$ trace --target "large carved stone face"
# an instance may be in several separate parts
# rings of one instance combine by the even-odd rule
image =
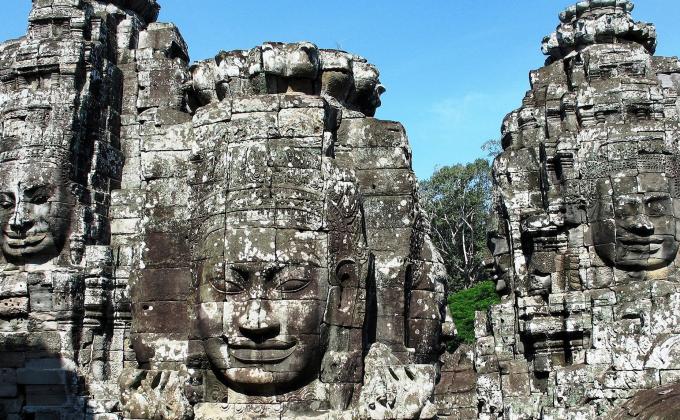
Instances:
[[[323,352],[321,348],[321,331],[328,290],[328,275],[325,262],[327,233],[265,228],[241,229],[228,229],[226,233],[209,235],[202,245],[207,254],[224,240],[225,247],[224,256],[215,256],[204,260],[199,269],[200,282],[199,327],[207,356],[216,373],[235,389],[248,394],[267,394],[295,388],[311,380],[318,372]]]
[[[674,198],[670,195],[669,182],[665,173],[651,173],[630,177],[613,178],[614,185],[612,189],[611,201],[607,199],[596,201],[591,205],[590,211],[598,220],[591,224],[592,233],[598,255],[608,264],[627,271],[642,271],[659,269],[668,266],[676,257],[679,246],[676,224],[677,220],[674,214]]]
[[[72,202],[61,168],[41,162],[9,162],[2,165],[0,181],[0,219],[2,230],[0,237],[0,245],[5,258],[11,262],[23,262],[42,263],[58,255],[63,247],[70,222]]]

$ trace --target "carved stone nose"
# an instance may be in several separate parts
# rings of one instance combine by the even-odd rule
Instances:
[[[654,232],[654,225],[651,221],[648,216],[643,214],[640,214],[632,218],[629,228],[632,231],[638,233],[650,234]]]
[[[252,339],[256,338],[265,339],[274,337],[280,333],[280,324],[275,318],[271,316],[271,309],[268,302],[258,299],[253,299],[248,302],[245,313],[239,317],[239,330],[246,336]]]
[[[29,218],[26,212],[22,203],[17,203],[14,211],[9,221],[9,225],[12,231],[18,232],[22,232],[27,230],[33,225],[33,221]]]

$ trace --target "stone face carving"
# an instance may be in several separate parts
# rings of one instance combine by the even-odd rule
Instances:
[[[3,110],[2,127],[2,159],[1,166],[3,174],[0,189],[0,199],[2,231],[1,246],[5,260],[15,265],[44,263],[58,256],[61,252],[69,234],[75,198],[72,189],[69,145],[50,145],[50,137],[63,132],[52,122],[56,114],[44,97],[8,100]]]
[[[638,393],[674,383],[678,360],[673,355],[678,331],[665,320],[675,318],[678,287],[677,185],[678,161],[677,133],[679,126],[677,100],[679,61],[675,58],[653,57],[657,37],[653,25],[632,21],[630,1],[592,1],[581,2],[562,13],[557,31],[543,41],[543,51],[548,57],[545,67],[531,73],[532,86],[520,109],[506,116],[502,129],[503,153],[495,160],[497,227],[490,237],[498,289],[507,293],[501,304],[478,316],[475,361],[481,415],[526,418],[570,418],[603,416]]]
[[[405,246],[383,245],[393,260],[380,259],[370,251],[372,236],[381,231],[371,207],[372,195],[365,194],[352,159],[352,144],[362,140],[337,132],[344,144],[333,143],[334,134],[342,125],[339,112],[348,112],[355,124],[367,120],[361,115],[329,104],[333,99],[299,93],[276,94],[278,88],[271,93],[236,97],[205,105],[195,113],[189,130],[196,142],[189,157],[188,192],[190,198],[192,275],[197,286],[187,361],[202,391],[194,408],[197,418],[226,417],[247,408],[274,416],[318,412],[358,413],[357,396],[361,393],[367,401],[378,398],[363,384],[383,380],[363,371],[364,358],[372,342],[383,343],[402,370],[409,365],[426,386],[411,409],[418,413],[429,401],[430,411],[437,413],[432,396],[436,379],[436,361],[441,351],[440,333],[445,317],[439,272],[432,270],[433,263],[417,258],[422,274],[421,285],[433,291],[422,294],[413,311],[430,304],[433,310],[413,315],[414,332],[413,345],[403,340],[408,327],[403,297],[407,286],[397,278],[385,277],[385,287],[376,285],[376,267],[390,264],[396,269],[415,252],[422,252],[430,242],[405,242]],[[414,183],[408,182],[405,190],[412,198]],[[378,332],[378,322],[389,323],[389,328]],[[284,51],[300,51],[296,45],[288,45]],[[396,302],[382,301],[383,297],[399,297]],[[403,195],[398,201],[407,209],[408,202]],[[403,278],[413,282],[415,272]],[[386,417],[380,412],[372,413],[375,418]],[[418,238],[410,229],[403,233]],[[391,143],[395,134],[386,132]],[[308,62],[309,50],[301,58]]]
[[[6,175],[0,194],[3,232],[2,241],[2,250],[6,260],[17,265],[26,261],[37,262],[52,258],[58,255],[64,244],[73,205],[68,201],[73,201],[67,188],[67,181],[62,178],[62,167],[39,165],[35,162],[19,162],[3,164],[3,171]]]
[[[665,153],[650,153],[646,150],[636,150],[633,144],[631,159],[625,159],[625,164],[629,164],[638,169],[635,177],[620,176],[620,169],[616,168],[604,170],[608,178],[598,179],[593,186],[597,190],[592,192],[587,202],[586,209],[587,214],[592,214],[591,230],[595,251],[605,264],[626,271],[650,271],[664,268],[674,262],[678,251],[678,241],[676,231],[677,219],[673,203],[677,198],[675,190],[675,179],[674,175],[677,171],[677,152],[665,149]],[[607,159],[591,163],[601,171],[606,168],[619,165],[624,162]],[[655,168],[647,168],[649,162],[654,162]],[[596,191],[607,191],[604,196]],[[610,143],[614,147],[621,143]]]
[[[0,418],[176,419],[325,417],[346,418],[430,418],[473,410],[473,400],[447,401],[457,390],[451,384],[435,389],[441,370],[449,377],[462,365],[440,363],[444,340],[456,331],[446,312],[443,263],[428,237],[428,221],[420,208],[408,141],[400,124],[372,119],[384,91],[376,68],[360,57],[336,50],[321,50],[311,43],[266,43],[250,50],[225,52],[190,66],[185,40],[174,25],[155,22],[160,6],[153,0],[34,0],[27,37],[0,44],[0,175],[0,207],[2,266],[0,273]]]
[[[287,169],[274,167],[270,175],[256,173],[226,180],[222,178],[220,184],[227,184],[224,206],[227,218],[202,220],[196,246],[198,294],[197,319],[199,332],[208,359],[214,371],[232,387],[246,394],[276,394],[300,387],[320,374],[324,351],[349,351],[329,346],[328,339],[338,334],[333,329],[334,324],[361,325],[365,305],[357,293],[361,288],[365,293],[367,269],[366,240],[361,231],[361,202],[355,182],[343,180],[342,173],[322,165],[321,148],[301,149],[310,146],[307,140],[285,142],[262,157],[267,160],[292,157],[307,158],[310,168],[309,177],[289,177]],[[261,218],[253,227],[251,212],[264,204],[264,197],[274,218]],[[325,361],[323,375],[338,375],[340,366],[331,366],[335,361]],[[263,150],[251,144],[246,152],[255,153]],[[252,174],[261,176],[254,184]],[[215,167],[207,170],[215,176]],[[207,193],[216,198],[213,189]],[[229,202],[232,197],[239,202]]]

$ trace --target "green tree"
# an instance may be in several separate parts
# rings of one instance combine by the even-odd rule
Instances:
[[[449,290],[453,292],[470,287],[483,278],[484,272],[484,261],[489,256],[486,244],[486,233],[491,205],[491,168],[489,162],[483,158],[470,163],[444,167],[436,170],[432,177],[422,184],[423,204],[431,219],[433,241],[441,253],[449,274]]]
[[[455,293],[449,296],[448,302],[458,333],[451,347],[456,347],[461,343],[474,343],[475,338],[474,329],[475,311],[486,311],[491,305],[500,303],[500,299],[495,289],[495,285],[491,280],[479,283],[472,288]]]

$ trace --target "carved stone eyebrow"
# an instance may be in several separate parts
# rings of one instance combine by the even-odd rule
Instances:
[[[237,274],[240,279],[241,280],[246,281],[249,276],[250,270],[246,269],[242,266],[236,265],[229,265],[225,267],[223,267],[223,271],[226,279],[228,277],[227,272],[232,272]]]
[[[270,280],[268,279],[273,279],[276,275],[287,267],[286,265],[278,263],[276,263],[266,267],[263,271],[264,277],[265,279]]]
[[[271,274],[274,275],[278,274],[283,271],[298,271],[303,270],[303,271],[308,269],[312,267],[310,267],[301,265],[301,264],[294,263],[292,264],[287,264],[279,266],[279,267],[272,270]]]
[[[639,197],[635,196],[627,195],[623,195],[625,196],[620,196],[616,198],[617,203],[626,204],[631,204],[640,203],[641,201]]]
[[[243,263],[238,263],[228,264],[225,268],[239,274],[245,278],[249,277],[253,273],[262,273],[262,277],[266,279],[271,278],[280,271],[284,269],[286,265],[278,263],[270,263],[266,265],[259,263],[250,263],[247,262]]]

